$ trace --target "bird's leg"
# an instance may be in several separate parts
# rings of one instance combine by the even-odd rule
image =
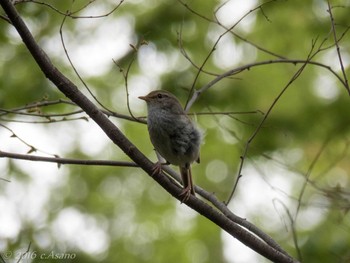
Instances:
[[[180,192],[180,197],[184,196],[183,197],[182,202],[186,202],[189,198],[192,195],[190,194],[195,195],[194,187],[193,185],[191,172],[191,168],[189,164],[184,165],[186,166],[180,166],[180,172],[182,179],[183,187],[184,187],[181,193]]]

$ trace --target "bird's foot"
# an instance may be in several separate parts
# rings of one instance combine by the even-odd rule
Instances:
[[[190,184],[189,186],[188,186],[182,190],[182,191],[179,196],[182,197],[181,203],[187,202],[189,199],[191,195],[192,191]]]
[[[152,169],[152,174],[151,176],[157,175],[161,173],[162,171],[162,165],[169,165],[169,163],[168,162],[164,163],[163,163],[159,161],[156,163],[155,163],[154,167]]]

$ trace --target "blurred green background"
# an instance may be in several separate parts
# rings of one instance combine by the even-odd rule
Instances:
[[[109,13],[120,3],[116,1],[51,1],[18,3],[16,7],[38,42],[59,69],[77,84],[83,92],[93,99],[68,62],[61,39],[76,69],[98,101],[110,110],[129,116],[125,83],[127,77],[130,108],[134,116],[146,116],[146,106],[137,97],[155,89],[165,89],[174,93],[184,105],[191,95],[191,87],[200,88],[224,72],[247,64],[280,59],[306,60],[314,42],[314,51],[320,50],[313,60],[331,68],[342,78],[326,1],[272,1],[253,11],[262,1],[124,1],[116,11]],[[0,252],[6,262],[16,262],[31,243],[29,253],[23,256],[23,262],[106,262],[268,262],[223,232],[215,225],[172,198],[139,168],[68,165],[22,161],[2,158],[0,162]],[[271,236],[294,257],[301,257],[302,262],[350,262],[350,177],[349,152],[350,126],[349,93],[335,75],[324,67],[308,65],[299,77],[291,84],[275,106],[249,147],[239,184],[230,206],[234,213],[249,220]],[[225,202],[232,191],[246,143],[257,128],[268,109],[302,64],[284,63],[266,63],[222,80],[201,95],[190,110],[205,136],[201,152],[201,164],[193,167],[194,182]],[[0,150],[25,154],[33,147],[37,150],[31,154],[81,159],[129,160],[84,113],[53,117],[28,116],[0,111]],[[0,108],[9,110],[35,102],[54,101],[65,98],[44,76],[10,24],[0,19]],[[344,1],[331,1],[336,32],[346,73],[349,78],[350,49],[349,16],[350,2]],[[145,125],[128,120],[110,117],[132,142],[152,160],[156,160]],[[76,111],[76,107],[63,103],[22,111],[39,114],[58,114]],[[221,38],[195,82],[196,75],[221,33],[243,18],[232,30]],[[68,9],[71,15],[63,19]]]

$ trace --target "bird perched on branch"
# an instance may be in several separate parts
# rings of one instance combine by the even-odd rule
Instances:
[[[191,172],[191,164],[195,161],[199,163],[199,153],[201,141],[201,134],[189,117],[187,115],[177,98],[169,92],[162,90],[151,91],[147,96],[140,96],[139,98],[146,101],[148,112],[147,123],[150,139],[155,149],[168,163],[179,166],[183,185],[184,188],[180,195],[183,202],[188,200],[191,194],[195,195]],[[162,163],[158,161],[154,169],[154,174],[162,172]]]

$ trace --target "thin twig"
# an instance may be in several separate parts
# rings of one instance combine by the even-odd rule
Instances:
[[[239,39],[245,42],[259,50],[265,53],[269,54],[273,56],[281,59],[285,59],[285,57],[281,55],[277,54],[262,47],[252,42],[233,31],[232,30],[229,32]],[[187,4],[182,1],[183,0],[178,0],[182,5],[192,13],[206,21],[210,22],[211,23],[216,24],[220,26],[224,29],[227,30],[228,28],[220,23],[218,20],[214,20],[205,16],[206,15],[201,14],[197,11],[192,8]],[[264,5],[268,3],[274,2],[276,0],[271,0],[271,1],[264,3]]]
[[[120,72],[122,73],[124,80],[126,93],[127,105],[128,110],[130,115],[133,119],[138,121],[139,119],[135,117],[133,113],[132,112],[130,105],[129,93],[128,84],[128,79],[129,73],[134,61],[135,61],[136,56],[134,55],[131,60],[129,64],[125,73],[124,74],[124,70],[120,65],[119,66],[115,60],[113,60],[114,64],[118,67]],[[134,51],[138,49],[134,48],[133,48]]]
[[[53,118],[47,118],[49,119],[45,121],[43,120],[39,121],[31,120],[26,120],[12,119],[0,118],[0,121],[7,122],[20,123],[39,124],[50,124],[54,123],[65,122],[81,120],[88,121],[89,119],[90,118],[84,116],[82,117],[70,118],[66,118],[64,117],[59,119]]]
[[[342,84],[345,88],[346,87],[346,83],[344,81],[331,67],[321,63],[314,61],[310,60],[310,61],[298,59],[279,59],[275,60],[269,60],[258,62],[250,63],[230,70],[220,75],[199,89],[195,91],[192,97],[187,106],[189,109],[200,95],[207,90],[223,79],[227,78],[227,77],[235,75],[244,71],[249,70],[254,67],[256,67],[264,65],[284,63],[296,65],[297,64],[301,64],[308,63],[308,64],[324,68],[331,72]]]
[[[94,15],[87,15],[83,16],[73,15],[80,12],[96,1],[97,0],[91,0],[84,5],[80,8],[74,11],[71,11],[68,15],[70,18],[75,19],[93,19],[106,17],[110,15],[116,11],[122,4],[125,0],[122,0],[114,7],[111,10],[104,14],[98,15],[92,16]],[[45,2],[42,2],[34,0],[24,0],[20,2],[17,4],[26,3],[33,3],[45,6],[49,8],[60,15],[67,16],[66,12],[61,11],[52,5]]]
[[[27,249],[24,253],[22,253],[18,259],[17,263],[19,263],[24,257],[27,253],[29,253],[31,245],[31,243],[30,241]]]
[[[63,117],[79,114],[85,112],[83,110],[79,110],[63,113],[52,113],[48,114],[40,113],[24,112],[16,111],[12,110],[0,109],[0,116],[9,114],[13,114],[25,116],[37,117],[44,118]]]
[[[259,110],[255,110],[253,111],[231,111],[213,112],[212,111],[206,112],[201,112],[191,113],[187,113],[187,115],[199,115],[197,116],[204,115],[225,115],[229,116],[234,115],[238,115],[255,114],[263,115],[265,114],[261,111]]]
[[[65,43],[63,35],[63,27],[67,18],[69,13],[67,13],[64,17],[60,26],[60,30],[59,30],[62,46],[64,50],[66,56],[72,68],[79,79],[83,85],[98,104],[104,109],[108,111],[110,111],[107,107],[102,104],[94,94],[83,79],[78,71],[74,65],[74,64],[71,59],[67,49]]]
[[[233,196],[238,185],[239,180],[242,176],[242,172],[244,164],[250,145],[256,136],[259,132],[272,111],[272,110],[282,96],[290,86],[301,74],[305,68],[309,63],[310,60],[317,54],[319,50],[312,54],[313,51],[315,46],[315,42],[312,42],[312,47],[309,53],[307,58],[304,63],[297,71],[281,91],[274,100],[263,117],[261,121],[253,133],[247,141],[242,154],[240,164],[237,175],[236,180],[231,193],[226,203],[228,204],[231,200]]]
[[[262,4],[257,7],[250,10],[245,14],[235,23],[229,28],[227,29],[221,34],[219,36],[213,45],[211,49],[200,66],[194,79],[190,90],[189,95],[191,95],[195,89],[195,86],[200,75],[203,69],[214,52],[216,50],[217,46],[223,37],[234,28],[245,18],[250,14],[258,9],[260,9],[263,4]],[[185,110],[187,113],[193,103],[189,105],[190,100],[192,100],[193,96],[188,96],[188,98],[185,104]]]
[[[83,165],[102,166],[107,166],[130,167],[138,167],[140,166],[132,162],[119,161],[103,160],[88,160],[76,159],[68,158],[52,157],[48,157],[33,155],[26,154],[12,153],[8,152],[0,151],[0,158],[5,158],[3,157],[14,159],[33,161],[46,162],[61,164]]]
[[[329,143],[331,139],[331,136],[327,138],[327,139],[323,144],[317,153],[315,157],[311,163],[305,175],[305,180],[300,191],[298,198],[298,205],[295,214],[295,221],[299,213],[301,206],[301,202],[305,192],[306,186],[308,185],[309,179],[313,170],[321,155],[324,151]]]
[[[11,137],[16,138],[21,142],[26,145],[26,146],[30,148],[27,153],[36,152],[37,150],[37,148],[32,145],[28,143],[17,135],[12,129],[0,123],[0,126],[7,130],[11,133],[12,133]]]
[[[181,24],[179,33],[178,31],[177,34],[177,40],[179,48],[179,49],[181,53],[184,57],[195,69],[200,70],[200,66],[197,65],[190,56],[187,52],[184,46],[182,38],[182,34],[183,24]],[[209,70],[202,69],[202,73],[212,76],[219,76],[220,74],[208,71]],[[235,77],[234,79],[236,79]]]
[[[337,53],[340,65],[344,80],[346,89],[347,89],[349,93],[350,95],[350,90],[347,77],[345,71],[340,50],[336,33],[335,26],[334,18],[332,12],[332,8],[330,4],[329,0],[327,1],[328,7],[328,14],[329,12],[332,27],[333,35]]]
[[[28,149],[27,154],[29,154],[33,152],[40,152],[44,154],[50,155],[56,157],[60,157],[56,154],[52,154],[39,149],[36,147],[30,144],[20,137],[10,128],[0,123],[0,126],[7,130],[11,133],[12,133],[11,137],[14,138],[18,139],[19,141],[28,147],[29,147],[29,151]]]
[[[15,108],[13,108],[7,111],[11,111],[13,113],[18,112],[16,111],[28,110],[42,107],[47,106],[61,104],[68,104],[76,106],[76,104],[70,101],[61,99],[57,99],[59,100],[48,101],[44,100],[44,101],[35,102],[27,104],[26,105]],[[2,114],[0,113],[0,115],[4,115]],[[0,110],[1,112],[1,108]]]
[[[288,208],[284,203],[279,200],[277,200],[282,206],[286,212],[290,223],[290,226],[292,234],[294,245],[297,252],[297,257],[300,262],[302,262],[302,258],[301,249],[300,250],[298,239],[296,227],[296,222]]]
[[[0,109],[0,116],[7,115],[5,114],[9,114],[28,115],[38,117],[45,117],[47,118],[59,116],[65,116],[70,115],[75,113],[78,114],[83,112],[83,110],[79,110],[72,112],[68,113],[56,114],[44,114],[26,113],[20,112],[24,110],[31,111],[38,111],[36,110],[42,107],[60,104],[66,104],[79,107],[75,104],[76,103],[67,100],[59,99],[58,100],[34,102],[20,107],[9,109]],[[142,123],[146,123],[146,122],[137,118],[136,119],[129,116],[111,111],[106,111],[108,110],[101,109],[101,110],[105,115],[115,117],[121,119]],[[89,117],[84,116],[83,118],[85,119],[89,119]],[[38,122],[40,123],[50,123],[48,122]],[[13,120],[5,120],[8,121],[15,121]],[[80,119],[82,118],[78,118],[76,119]],[[64,121],[66,120],[62,120],[60,121]],[[73,119],[68,119],[71,120]]]
[[[0,19],[1,19],[9,23],[9,24],[13,24],[11,22],[6,16],[0,15]]]

